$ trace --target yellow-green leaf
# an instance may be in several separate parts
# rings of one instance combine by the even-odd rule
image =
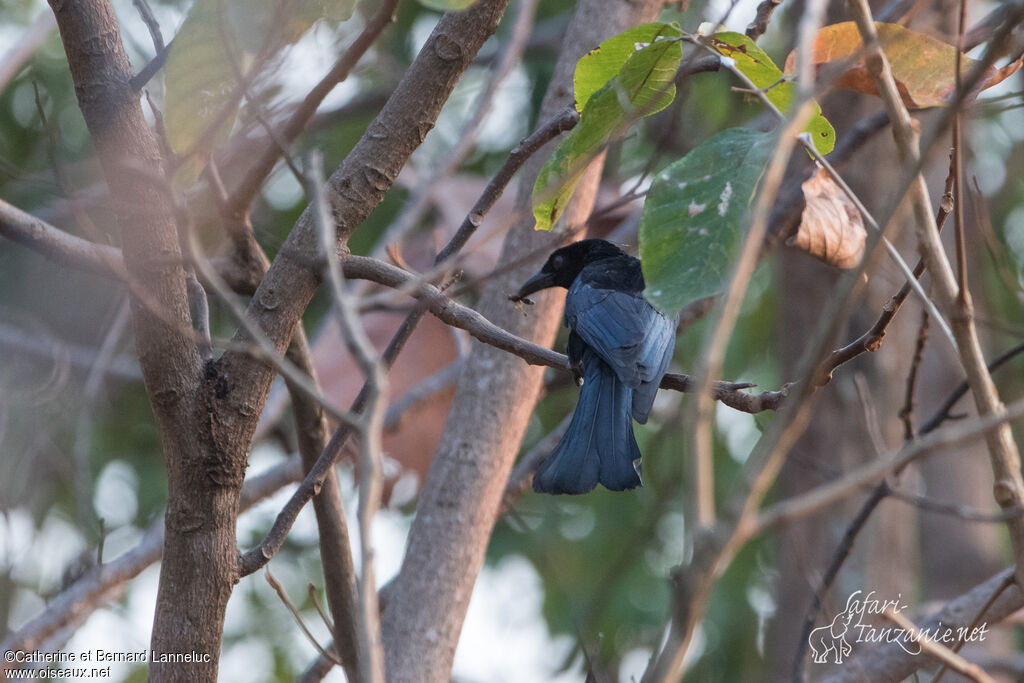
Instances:
[[[655,22],[635,27],[604,41],[597,47],[591,50],[578,61],[574,75],[574,86],[575,104],[577,111],[582,112],[589,98],[617,74],[636,51],[660,39],[680,38],[681,34],[679,27],[673,24]]]
[[[637,119],[653,114],[667,106],[676,97],[673,81],[681,59],[681,43],[677,40],[664,40],[654,42],[635,52],[622,67],[618,74],[587,99],[579,124],[565,137],[542,167],[533,190],[534,214],[538,231],[552,229],[572,195],[581,176],[593,158],[606,148],[609,142],[622,136]]]
[[[784,74],[764,51],[746,35],[732,32],[721,32],[709,37],[710,44],[722,55],[733,59],[738,69],[752,81],[757,88],[764,90],[768,99],[783,113],[787,112],[793,104],[796,92],[795,84],[784,79]],[[811,134],[818,152],[825,156],[834,149],[836,135],[833,127],[823,115],[820,106],[815,103],[815,113],[804,129]]]

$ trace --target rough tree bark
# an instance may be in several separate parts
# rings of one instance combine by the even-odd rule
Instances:
[[[447,681],[465,614],[500,505],[503,490],[540,388],[542,370],[492,347],[476,342],[461,377],[443,436],[421,492],[402,568],[396,581],[382,623],[389,681]],[[534,232],[530,203],[531,188],[546,155],[542,150],[524,168],[517,205],[527,217],[517,223],[506,238],[499,264],[507,264],[535,251],[539,256],[490,280],[477,309],[490,320],[517,335],[546,345],[552,342],[560,320],[563,294],[545,291],[525,318],[507,300],[507,294],[516,290],[557,243],[553,235]],[[577,60],[602,40],[639,23],[655,19],[662,4],[659,0],[580,0],[573,16],[539,116],[544,121],[573,102],[572,74]],[[580,226],[591,212],[604,158],[595,161],[581,180],[563,220],[565,226]]]
[[[215,386],[207,380],[192,336],[185,275],[174,216],[168,195],[158,184],[161,165],[158,145],[145,121],[138,98],[128,84],[132,73],[112,7],[104,0],[65,3],[53,0],[52,6],[64,44],[79,103],[106,177],[122,238],[125,263],[134,280],[132,306],[137,351],[163,445],[169,489],[164,554],[152,641],[154,652],[196,652],[210,661],[186,666],[153,664],[149,675],[156,680],[216,680],[224,612],[237,572],[236,519],[248,445],[219,439]]]
[[[132,301],[138,352],[161,435],[169,482],[166,536],[152,641],[155,652],[190,652],[210,656],[208,664],[152,664],[150,680],[216,681],[225,607],[238,574],[238,552],[235,535],[239,496],[251,437],[275,373],[270,365],[243,352],[230,352],[204,367],[192,337],[184,271],[172,206],[165,190],[159,186],[160,157],[157,144],[143,117],[137,94],[128,86],[132,73],[109,0],[85,0],[73,3],[52,0],[79,101],[106,175],[122,235],[126,266],[136,282],[135,294],[146,289],[145,303]],[[397,88],[350,156],[331,177],[332,206],[339,230],[339,247],[381,200],[402,167],[426,135],[458,80],[497,25],[508,0],[481,0],[471,10],[444,16]],[[305,214],[295,226],[254,296],[250,314],[282,354],[320,279],[312,218]]]

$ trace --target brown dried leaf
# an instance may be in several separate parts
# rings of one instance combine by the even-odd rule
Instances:
[[[955,46],[928,35],[894,24],[875,22],[882,48],[889,63],[903,102],[910,110],[946,105],[956,91],[955,67],[957,50]],[[844,72],[834,81],[837,87],[871,95],[878,95],[874,78],[863,63],[863,45],[859,31],[853,21],[823,27],[815,37],[812,60],[819,70],[826,65],[844,65]],[[1018,59],[998,69],[990,67],[971,96],[1004,80],[1021,68],[1022,60]],[[960,59],[962,72],[965,76],[977,62],[963,54]],[[795,51],[786,59],[785,70],[788,75],[795,71]]]
[[[802,184],[806,205],[803,211],[797,234],[787,243],[804,251],[827,264],[840,268],[852,268],[859,264],[864,251],[866,234],[861,215],[850,199],[822,168],[817,174]]]

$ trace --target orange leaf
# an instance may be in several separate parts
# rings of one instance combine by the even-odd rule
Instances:
[[[864,252],[866,233],[860,213],[849,198],[831,179],[823,169],[819,169],[816,175],[802,184],[806,204],[797,234],[788,243],[830,265],[840,268],[852,268],[859,264]]]
[[[895,24],[876,22],[879,39],[905,105],[909,108],[916,109],[945,105],[953,96],[955,89],[955,63],[957,50],[955,46],[928,35],[916,32]],[[827,65],[839,66],[845,63],[849,66],[835,81],[838,87],[872,95],[878,95],[874,80],[862,60],[863,43],[855,22],[844,22],[821,28],[815,39],[813,61],[819,71]],[[1021,58],[997,70],[989,67],[978,91],[997,84],[1017,71],[1021,66]],[[965,76],[978,62],[963,55],[961,63],[961,71]],[[796,56],[795,50],[787,58],[785,68],[786,73],[794,73]]]

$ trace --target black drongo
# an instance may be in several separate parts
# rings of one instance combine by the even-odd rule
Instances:
[[[539,466],[532,481],[535,492],[578,494],[592,490],[599,483],[616,492],[640,486],[640,452],[634,437],[632,419],[645,424],[650,413],[657,389],[672,357],[675,341],[676,321],[655,310],[643,297],[644,283],[640,262],[605,240],[585,239],[554,251],[540,271],[521,287],[514,300],[550,286],[566,287],[565,323],[570,329],[567,352],[571,366],[584,381],[570,427],[554,450]]]

